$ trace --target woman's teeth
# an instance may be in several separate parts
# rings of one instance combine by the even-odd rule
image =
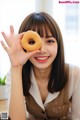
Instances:
[[[38,57],[35,59],[41,60],[45,60],[49,57]]]

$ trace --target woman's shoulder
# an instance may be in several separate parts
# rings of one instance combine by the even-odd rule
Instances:
[[[80,74],[80,67],[76,65],[70,64],[68,64],[69,68],[69,74],[71,75],[75,75],[73,76],[78,77]]]
[[[68,66],[69,70],[69,79],[70,85],[71,85],[75,86],[80,80],[80,67],[72,64],[68,64],[69,68]]]
[[[67,70],[69,70],[69,74],[72,73],[76,74],[74,75],[80,74],[80,66],[75,65],[67,63],[65,65]]]
[[[68,88],[69,92],[69,98],[72,96],[73,92],[73,90],[74,92],[76,88],[80,88],[80,67],[72,64],[68,64],[69,72],[69,78],[68,82],[69,84]]]

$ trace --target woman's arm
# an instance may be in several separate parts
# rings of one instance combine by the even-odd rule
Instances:
[[[39,50],[34,51],[29,53],[30,52],[25,52],[22,47],[21,44],[21,40],[24,34],[25,33],[18,34],[17,37],[14,33],[14,31],[13,26],[10,26],[10,35],[6,35],[5,32],[2,32],[3,37],[8,46],[5,45],[3,41],[1,41],[1,43],[4,49],[7,53],[9,57],[11,64],[11,94],[10,98],[9,111],[9,115],[11,119],[12,120],[25,120],[26,118],[25,104],[23,95],[22,80],[22,67],[33,54],[34,56],[34,54],[39,52]]]
[[[12,120],[26,120],[26,115],[25,106],[23,94],[22,85],[22,66],[17,66],[19,67],[12,67],[11,70],[11,94],[10,98],[9,111],[9,115],[11,119]]]

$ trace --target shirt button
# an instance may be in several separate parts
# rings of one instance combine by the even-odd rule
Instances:
[[[63,116],[62,119],[65,120],[66,118],[66,116]]]

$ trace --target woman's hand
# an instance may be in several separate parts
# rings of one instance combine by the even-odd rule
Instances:
[[[21,42],[20,42],[24,34],[25,33],[23,33],[16,35],[14,34],[14,30],[13,26],[10,26],[10,35],[9,36],[4,33],[6,32],[2,32],[2,36],[3,36],[8,46],[5,45],[3,41],[1,41],[1,43],[6,52],[7,52],[11,62],[11,65],[14,66],[24,65],[30,57],[36,53],[40,52],[39,51],[39,50],[31,52],[28,53],[24,51],[21,45]]]

